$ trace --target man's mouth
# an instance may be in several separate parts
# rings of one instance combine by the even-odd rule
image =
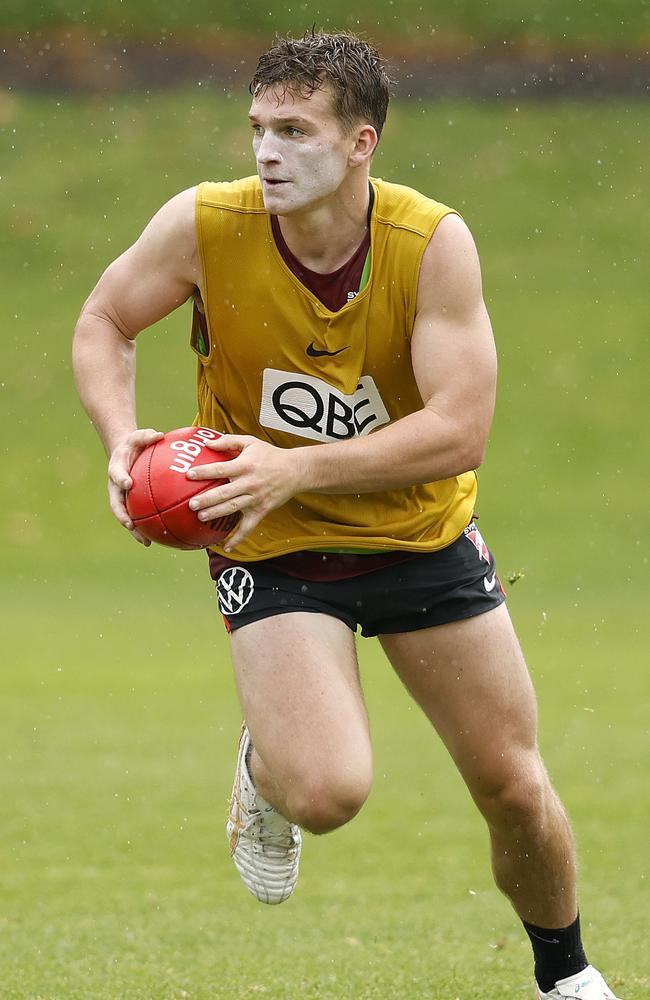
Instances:
[[[270,186],[277,186],[283,184],[288,182],[281,179],[275,179],[263,177],[262,179],[264,183]]]

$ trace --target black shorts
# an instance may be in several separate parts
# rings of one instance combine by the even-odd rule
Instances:
[[[402,551],[380,555],[346,555],[341,553],[307,552],[255,562],[240,563],[209,552],[211,574],[215,582],[220,610],[229,631],[268,617],[296,611],[322,613],[338,618],[355,631],[359,625],[364,636],[412,631],[476,616],[500,605],[505,600],[505,592],[496,573],[494,560],[473,521],[455,542],[441,550],[425,554]]]

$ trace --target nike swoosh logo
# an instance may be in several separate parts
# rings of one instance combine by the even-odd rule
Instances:
[[[486,577],[483,578],[483,584],[485,589],[488,593],[492,591],[496,584],[496,573],[494,572],[490,580]]]
[[[316,358],[326,356],[334,356],[348,349],[349,345],[345,347],[332,352],[325,350],[317,350],[314,346],[312,341],[305,350],[308,356]]]
[[[559,939],[553,938],[549,939],[541,936],[537,934],[528,928],[527,929],[527,933],[532,936],[541,941],[547,944],[558,944],[560,943]]]

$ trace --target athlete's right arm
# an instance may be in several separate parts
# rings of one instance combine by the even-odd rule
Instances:
[[[145,446],[162,435],[154,430],[137,428],[135,390],[135,339],[137,334],[170,313],[185,301],[201,283],[195,226],[195,188],[174,197],[159,210],[136,242],[108,267],[84,304],[75,329],[73,345],[73,368],[79,396],[103,443],[109,459],[109,499],[113,513],[138,541],[148,544],[134,528],[125,507],[125,492],[131,485],[129,471],[136,457]]]

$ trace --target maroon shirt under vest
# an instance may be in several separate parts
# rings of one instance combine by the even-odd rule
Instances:
[[[271,225],[277,247],[286,264],[302,284],[306,287],[331,311],[337,311],[358,294],[361,279],[367,255],[370,248],[370,232],[369,225],[375,191],[370,186],[370,201],[368,211],[368,227],[363,240],[348,261],[334,272],[323,274],[311,270],[303,265],[293,254],[285,242],[277,216],[271,215]]]

